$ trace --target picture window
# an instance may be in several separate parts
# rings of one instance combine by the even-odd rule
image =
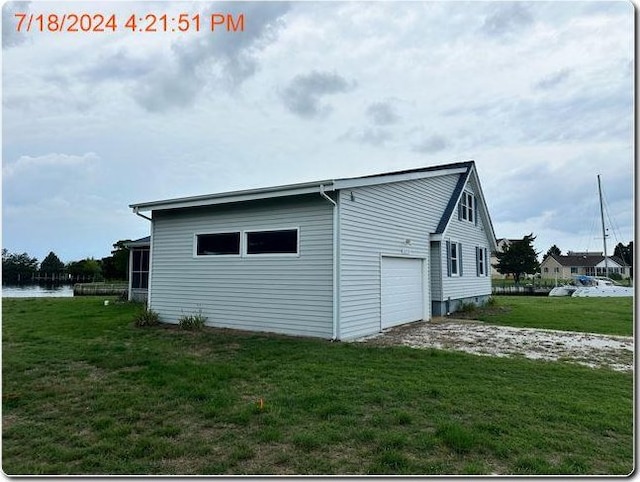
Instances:
[[[246,233],[246,251],[248,255],[271,254],[298,254],[298,229],[285,229],[287,230],[255,231]]]
[[[197,234],[197,249],[196,251],[198,256],[207,256],[212,255],[216,256],[225,255],[240,255],[240,232],[229,232],[227,233]]]

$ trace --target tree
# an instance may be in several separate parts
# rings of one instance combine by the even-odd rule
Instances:
[[[633,241],[630,241],[628,245],[626,246],[621,243],[617,244],[614,250],[614,255],[624,261],[624,262],[630,269],[630,274],[632,275],[634,248]]]
[[[106,279],[119,280],[126,280],[127,278],[129,255],[129,249],[124,245],[132,240],[121,240],[113,244],[114,250],[111,252],[113,256],[102,258],[102,271],[103,275]]]
[[[555,244],[547,251],[548,252],[544,255],[543,260],[547,258],[549,256],[553,254],[554,255],[559,256],[561,255],[561,251]]]
[[[533,242],[535,238],[532,233],[526,236],[521,240],[513,241],[504,248],[502,252],[497,252],[496,255],[498,262],[492,266],[501,274],[512,274],[516,284],[518,284],[523,274],[534,274],[539,271],[540,267],[537,257],[538,254],[533,247]]]
[[[58,257],[54,252],[49,252],[49,253],[40,264],[40,270],[41,274],[47,275],[60,275],[64,271],[65,265]]]
[[[93,281],[97,281],[102,279],[102,272],[100,262],[92,258],[88,258],[78,261],[70,262],[66,267],[67,272],[74,278],[90,279]]]
[[[7,249],[2,249],[2,278],[3,282],[12,283],[18,283],[31,280],[38,268],[38,260],[29,256],[26,252],[21,254],[9,253]]]

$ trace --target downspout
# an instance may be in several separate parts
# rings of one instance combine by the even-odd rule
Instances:
[[[333,312],[332,316],[333,320],[333,332],[331,341],[336,341],[338,337],[339,298],[338,279],[338,242],[339,238],[338,233],[338,206],[336,202],[325,193],[325,187],[321,183],[320,188],[320,195],[327,200],[333,205],[333,274],[332,279],[333,287]]]
[[[151,222],[153,221],[152,218],[151,218],[139,213],[138,208],[139,207],[134,207],[133,210],[134,213],[139,216]]]
[[[150,228],[150,236],[149,259],[149,271],[147,293],[147,297],[146,306],[147,310],[151,310],[151,291],[152,271],[152,267],[153,237],[153,219],[140,213],[137,206],[133,208],[133,212],[137,215],[147,220],[151,223]]]

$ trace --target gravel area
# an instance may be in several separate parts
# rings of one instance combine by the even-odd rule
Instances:
[[[432,348],[461,351],[479,355],[504,357],[519,356],[534,359],[571,362],[595,368],[603,367],[618,371],[632,371],[634,363],[634,342],[633,337],[603,335],[598,334],[551,330],[507,327],[487,324],[482,322],[447,318],[437,318],[430,322],[418,322],[393,328],[378,334],[354,340],[359,342],[377,345],[402,345],[414,348]]]

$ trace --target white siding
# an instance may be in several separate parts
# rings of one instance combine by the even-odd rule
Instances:
[[[332,334],[332,234],[333,205],[316,195],[276,200],[269,200],[153,213],[153,249],[151,291],[151,308],[159,313],[163,321],[177,323],[180,316],[196,313],[200,310],[208,317],[207,324],[213,326],[330,338]],[[299,227],[299,256],[256,255],[247,257],[231,256],[206,256],[194,257],[194,233],[286,228]]]
[[[342,340],[373,333],[379,331],[381,318],[380,281],[380,255],[403,255],[429,259],[429,233],[434,233],[454,189],[459,176],[453,174],[439,177],[356,188],[340,192],[340,276],[339,280],[340,296],[340,331],[338,335]],[[424,285],[427,290],[429,285],[427,276]],[[406,244],[406,240],[411,240],[411,245]]]
[[[491,276],[477,276],[476,265],[476,247],[484,247],[490,252],[491,250],[484,225],[482,216],[480,216],[477,223],[458,219],[457,205],[449,224],[443,236],[443,240],[440,244],[440,268],[442,272],[443,286],[438,298],[434,296],[434,300],[446,301],[449,297],[453,300],[481,296],[491,295]],[[447,263],[446,240],[458,242],[462,245],[462,258],[463,272],[462,276],[447,276]],[[470,181],[464,189],[475,195],[478,189]]]

